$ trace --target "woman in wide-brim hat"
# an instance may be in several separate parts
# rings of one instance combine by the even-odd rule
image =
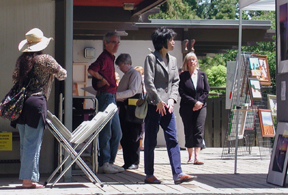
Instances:
[[[21,115],[17,120],[12,122],[11,125],[19,130],[20,138],[20,159],[21,163],[19,179],[23,180],[22,185],[23,188],[43,188],[44,186],[38,183],[40,175],[39,172],[39,160],[46,115],[47,113],[47,104],[52,86],[53,81],[55,76],[59,80],[64,80],[67,76],[66,70],[61,67],[53,57],[42,52],[49,44],[52,39],[45,37],[42,31],[37,28],[33,28],[25,34],[25,39],[20,42],[18,46],[19,51],[23,52],[17,60],[14,72],[13,73],[13,83],[19,82],[20,87],[28,85],[26,92],[27,97],[26,98]]]

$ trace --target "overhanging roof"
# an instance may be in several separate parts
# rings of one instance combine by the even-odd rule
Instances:
[[[179,20],[151,19],[150,22],[137,22],[133,24],[122,24],[123,30],[129,34],[120,38],[123,40],[151,40],[151,33],[157,28],[164,26],[171,28],[177,33],[176,40],[195,39],[196,41],[194,48],[196,49],[197,55],[204,56],[208,53],[225,53],[227,49],[237,48],[238,40],[239,21],[235,20],[188,20],[190,19]],[[271,21],[263,21],[245,20],[243,23],[243,38],[242,45],[256,45],[256,42],[264,41],[273,41],[272,35],[275,35],[275,31],[270,29],[271,25]],[[112,28],[110,24],[102,23],[98,25],[90,23],[81,24],[82,30],[74,28],[74,39],[103,39],[101,33],[105,33],[107,28]],[[81,27],[78,23],[76,27]]]
[[[122,40],[151,40],[151,35],[154,30],[162,26],[166,26],[175,30],[178,34],[176,38],[178,40],[191,39],[196,39],[195,49],[197,50],[198,55],[205,55],[208,53],[221,53],[226,52],[226,49],[237,48],[238,42],[239,20],[168,20],[156,19],[148,20],[148,15],[159,11],[159,8],[154,8],[158,5],[166,1],[167,0],[128,0],[131,2],[135,2],[135,9],[132,11],[124,10],[122,4],[129,1],[120,0],[118,1],[96,0],[74,0],[73,29],[73,39],[94,40],[102,40],[104,34],[108,31],[115,30],[123,33]],[[242,45],[254,45],[258,42],[263,41],[273,41],[272,36],[276,32],[269,30],[271,25],[270,21],[243,21],[243,38]],[[246,6],[250,5],[251,1],[241,1],[241,5]],[[257,1],[251,0],[255,3]]]

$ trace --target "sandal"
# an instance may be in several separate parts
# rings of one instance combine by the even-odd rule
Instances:
[[[194,165],[204,165],[204,163],[197,160],[195,162],[194,160]]]
[[[188,164],[194,164],[192,160],[188,160],[187,163]]]

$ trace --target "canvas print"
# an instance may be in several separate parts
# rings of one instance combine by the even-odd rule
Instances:
[[[257,110],[257,106],[249,106],[247,109],[247,113],[245,125],[245,130],[254,130],[255,119],[256,117]]]
[[[260,121],[260,125],[262,136],[263,137],[274,137],[275,135],[275,131],[272,116],[271,110],[267,109],[258,109],[259,117]]]
[[[277,100],[276,95],[273,95],[267,94],[267,106],[271,111],[272,112],[272,116],[277,116]]]
[[[256,77],[256,78],[260,77],[261,73],[260,69],[259,68],[259,59],[256,57],[250,57],[249,60],[249,65],[251,72],[251,76]]]
[[[279,172],[283,172],[284,168],[284,164],[286,156],[287,151],[287,147],[288,139],[287,135],[285,136],[281,135],[279,135],[276,144],[275,155],[273,161],[273,165],[272,170],[275,171]]]
[[[271,85],[270,73],[269,66],[268,62],[267,57],[266,55],[262,55],[254,54],[251,56],[258,58],[258,66],[257,70],[253,70],[257,72],[256,73],[254,72],[254,76],[252,73],[252,69],[251,70],[251,75],[259,80],[261,85]],[[253,59],[255,58],[251,58],[249,59]]]
[[[251,90],[250,89],[251,93],[251,98],[255,100],[256,99],[260,99],[262,98],[261,89],[260,83],[258,79],[249,79],[250,88]]]
[[[238,122],[237,121],[236,112],[238,111],[235,109],[235,105],[234,104],[231,114],[230,118],[231,117],[229,126],[228,139],[229,140],[236,140],[236,129],[238,125],[238,139],[242,139],[244,138],[244,134],[246,118],[247,112],[244,110],[238,110],[239,113]]]
[[[287,168],[287,156],[288,136],[288,123],[283,122],[279,122],[277,126],[277,133],[275,139],[271,157],[268,174],[267,177],[267,182],[270,183],[281,186],[284,186],[286,182]]]

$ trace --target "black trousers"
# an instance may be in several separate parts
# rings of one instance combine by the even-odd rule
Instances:
[[[207,113],[206,106],[201,109],[197,111],[193,111],[191,106],[180,106],[180,115],[182,119],[184,127],[185,139],[185,147],[188,148],[199,147],[203,147],[204,131],[204,127]]]
[[[122,147],[124,162],[124,166],[122,166],[126,169],[132,165],[133,164],[139,165],[140,155],[140,149],[139,144],[141,136],[142,130],[142,124],[128,122],[126,119],[126,115],[127,107],[125,103],[120,103],[119,105],[118,103],[119,109],[119,116],[121,125],[122,133],[122,138],[120,142]]]

